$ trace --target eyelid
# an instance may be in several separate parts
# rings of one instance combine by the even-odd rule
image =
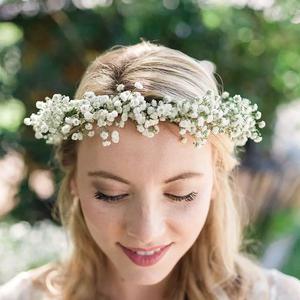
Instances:
[[[128,194],[110,195],[105,194],[99,191],[96,191],[95,194],[95,198],[101,200],[105,202],[119,202],[119,201],[124,199]],[[166,193],[163,195],[166,195],[176,201],[182,202],[183,201],[189,202],[194,200],[198,194],[198,192],[195,192],[193,191],[188,194],[181,196]]]

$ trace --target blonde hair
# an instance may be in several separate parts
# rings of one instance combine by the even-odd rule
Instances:
[[[194,244],[180,260],[174,269],[165,295],[174,300],[202,300],[219,299],[223,295],[227,295],[231,299],[245,299],[258,275],[261,276],[259,267],[251,259],[241,252],[243,227],[247,224],[242,202],[235,192],[235,167],[239,165],[234,145],[226,135],[219,135],[210,137],[213,152],[214,172],[213,197],[206,222],[200,234]],[[88,67],[76,91],[75,98],[81,98],[86,90],[93,91],[97,94],[111,94],[116,93],[116,84],[123,83],[126,88],[133,88],[134,82],[141,81],[144,87],[143,94],[147,100],[166,95],[177,97],[191,98],[201,95],[208,89],[212,89],[218,92],[218,86],[213,73],[206,69],[203,63],[177,50],[143,40],[137,44],[129,46],[115,46],[96,58]],[[59,191],[57,205],[54,212],[55,216],[59,215],[60,220],[69,233],[73,244],[72,252],[68,260],[61,263],[61,273],[66,280],[62,280],[61,287],[63,300],[88,300],[106,299],[101,293],[100,280],[106,260],[105,256],[90,234],[85,223],[79,201],[74,200],[70,192],[70,182],[76,167],[77,142],[68,139],[56,148],[56,158],[59,163],[64,175]]]

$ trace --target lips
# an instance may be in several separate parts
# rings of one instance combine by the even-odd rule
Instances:
[[[166,253],[170,247],[172,243],[170,244],[162,247],[159,251],[149,255],[142,255],[135,252],[119,244],[123,251],[131,261],[135,263],[137,265],[142,266],[144,267],[153,265],[157,263]],[[136,249],[138,248],[134,248],[132,249]]]

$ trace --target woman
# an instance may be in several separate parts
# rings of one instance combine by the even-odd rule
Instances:
[[[1,299],[48,299],[79,300],[108,299],[137,300],[170,299],[174,300],[227,299],[300,299],[300,281],[276,270],[264,269],[240,251],[242,228],[246,225],[244,213],[236,197],[232,170],[239,162],[235,155],[236,146],[242,146],[249,137],[258,142],[262,139],[255,127],[252,111],[256,111],[257,107],[249,105],[249,100],[236,97],[222,106],[229,95],[215,96],[218,92],[215,78],[200,62],[176,50],[144,41],[136,45],[111,49],[94,60],[85,73],[74,98],[86,100],[72,102],[56,94],[47,107],[42,102],[36,103],[39,109],[44,110],[43,114],[25,119],[25,124],[34,126],[37,138],[44,138],[56,147],[56,157],[65,175],[59,190],[57,206],[62,223],[71,236],[73,244],[72,253],[67,261],[53,263],[19,274],[0,289]],[[120,110],[122,104],[124,113],[117,125],[111,122]],[[130,99],[137,123],[130,118],[130,107],[123,104]],[[153,117],[146,119],[141,111],[146,108],[146,103],[155,107],[146,111]],[[195,104],[197,115],[188,114],[191,104]],[[109,133],[100,129],[108,124],[112,140],[108,140]],[[171,110],[171,99],[175,99],[177,110]],[[189,120],[197,120],[197,130],[190,125]],[[162,117],[158,127],[155,121],[160,113]],[[103,103],[107,103],[106,110],[98,111]],[[189,104],[180,103],[177,99],[185,99]],[[109,113],[114,103],[115,113]],[[193,102],[200,95],[201,101]],[[167,99],[163,106],[161,99]],[[259,119],[260,112],[254,114]],[[261,121],[259,127],[265,126]]]

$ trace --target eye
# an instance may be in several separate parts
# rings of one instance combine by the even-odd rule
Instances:
[[[169,194],[165,194],[167,195],[171,198],[175,200],[176,201],[191,201],[195,199],[198,193],[194,192],[192,192],[188,194],[183,196],[178,196]]]
[[[95,198],[98,199],[108,202],[113,202],[118,201],[127,196],[127,194],[112,196],[104,194],[99,191],[98,190],[95,194]],[[165,194],[167,195],[171,198],[176,201],[190,201],[194,200],[198,193],[194,192],[190,192],[192,193],[182,196],[178,196],[170,194]]]
[[[120,195],[114,196],[104,194],[99,191],[97,191],[94,195],[96,199],[99,199],[107,202],[111,202],[118,201],[127,195],[127,194]]]

